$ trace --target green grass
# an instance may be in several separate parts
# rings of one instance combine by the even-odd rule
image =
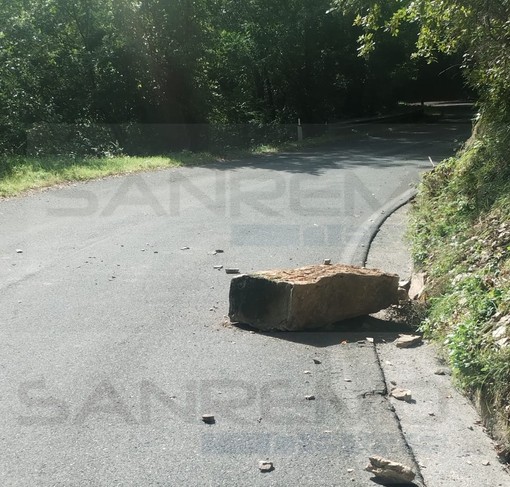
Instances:
[[[265,144],[244,150],[231,150],[227,152],[214,154],[205,152],[197,153],[186,151],[167,155],[142,157],[124,156],[98,157],[82,157],[70,156],[40,157],[6,156],[0,157],[0,197],[11,197],[19,195],[31,190],[35,190],[72,182],[104,178],[109,176],[162,169],[196,165],[205,165],[212,162],[224,161],[256,155],[273,154],[283,151],[293,151],[322,144],[336,140],[333,136],[322,136],[300,142],[289,142],[278,144]]]
[[[441,343],[445,353],[449,358],[457,383],[472,397],[482,397],[489,413],[488,423],[496,424],[509,452],[510,439],[510,346],[502,346],[493,335],[510,315],[510,165],[505,150],[489,138],[480,138],[471,142],[467,149],[456,157],[443,162],[423,178],[417,199],[413,207],[409,233],[416,265],[428,274],[429,309],[427,318],[421,326],[425,334]],[[510,324],[506,334],[510,340]]]
[[[114,175],[182,166],[186,165],[199,164],[218,159],[208,154],[183,152],[178,154],[166,156],[138,157],[121,156],[105,157],[28,157],[16,156],[10,157],[4,156],[0,161],[0,197],[12,197],[30,190],[38,189],[75,181],[81,181],[101,178]]]

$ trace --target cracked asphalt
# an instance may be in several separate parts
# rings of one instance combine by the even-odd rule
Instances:
[[[416,183],[421,172],[430,168],[429,156],[437,160],[450,154],[469,133],[469,125],[385,125],[368,125],[327,147],[204,166],[133,175],[73,185],[0,202],[0,321],[1,433],[0,484],[6,486],[165,486],[284,485],[317,486],[372,485],[371,475],[363,470],[374,452],[415,467],[415,459],[390,402],[384,394],[386,386],[376,347],[363,339],[373,332],[361,319],[329,332],[259,334],[225,324],[230,276],[213,266],[238,267],[242,272],[314,264],[330,258],[335,262],[350,262],[364,243],[365,231],[380,211]],[[268,459],[275,464],[272,472],[260,473],[257,462]],[[201,415],[214,413],[216,424],[203,424]]]

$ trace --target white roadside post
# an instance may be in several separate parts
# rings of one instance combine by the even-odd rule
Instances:
[[[297,130],[298,138],[298,142],[301,142],[303,139],[303,130],[301,124],[301,120],[302,119],[298,118],[298,125]]]

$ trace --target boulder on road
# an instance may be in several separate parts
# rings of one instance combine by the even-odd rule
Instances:
[[[274,270],[236,277],[231,281],[229,317],[232,321],[250,325],[261,330],[276,330],[293,331],[320,328],[346,319],[371,314],[398,303],[398,275],[386,273],[373,269],[338,264],[336,265],[320,265],[288,270]]]

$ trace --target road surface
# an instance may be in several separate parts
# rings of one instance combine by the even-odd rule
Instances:
[[[413,465],[413,459],[384,393],[386,389],[374,345],[342,332],[260,334],[226,325],[230,276],[213,266],[238,267],[242,272],[322,263],[323,259],[351,262],[361,246],[367,245],[365,228],[389,205],[418,181],[420,173],[431,168],[429,157],[436,162],[452,153],[468,134],[468,125],[385,125],[361,126],[327,147],[204,166],[133,175],[74,185],[0,202],[0,324],[1,430],[0,485],[5,486],[320,486],[371,485],[370,474],[363,471],[369,455],[376,453]],[[258,460],[272,460],[276,470],[265,474],[258,471]],[[216,423],[208,426],[200,420],[203,413],[215,414]]]

